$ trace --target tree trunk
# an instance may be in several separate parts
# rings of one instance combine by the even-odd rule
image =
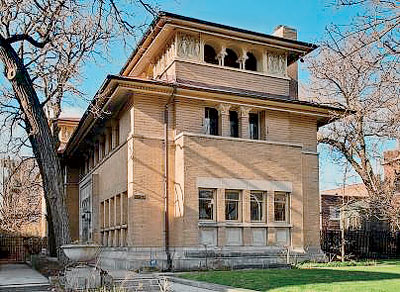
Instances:
[[[48,228],[47,233],[48,238],[47,239],[48,248],[48,252],[51,257],[56,257],[57,255],[57,248],[54,233],[53,221],[52,220],[51,211],[49,206],[50,205],[46,203],[47,215],[47,224]]]
[[[12,86],[16,98],[24,115],[25,129],[27,133],[42,176],[45,197],[51,212],[54,234],[57,248],[57,252],[59,259],[64,260],[64,255],[59,246],[70,242],[70,236],[68,215],[66,205],[63,184],[63,175],[60,160],[48,122],[35,90],[31,79],[21,60],[11,45],[5,41],[3,37],[0,37],[0,59],[3,63],[5,68],[5,73]]]

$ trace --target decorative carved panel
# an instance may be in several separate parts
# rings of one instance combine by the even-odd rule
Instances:
[[[199,37],[194,35],[183,33],[178,33],[177,42],[177,55],[182,58],[194,60],[199,60],[200,58],[200,41]]]
[[[286,55],[284,54],[270,53],[268,53],[267,58],[267,73],[269,74],[281,76],[286,76]]]

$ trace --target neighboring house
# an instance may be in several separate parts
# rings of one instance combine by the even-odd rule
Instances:
[[[0,229],[10,233],[26,236],[30,236],[47,237],[46,207],[39,169],[36,163],[35,158],[31,157],[24,157],[16,159],[7,157],[0,159],[0,175],[1,179],[0,202]]]
[[[61,117],[57,119],[56,119],[54,123],[54,126],[58,128],[58,133],[60,144],[58,150],[59,153],[63,153],[65,149],[65,147],[73,132],[78,125],[80,120],[79,118],[65,117]]]
[[[383,165],[385,180],[389,183],[390,183],[396,193],[400,192],[400,150],[395,149],[397,150],[388,150],[383,152],[384,156]]]
[[[100,117],[89,106],[63,152],[66,174],[65,186],[68,196],[71,232],[73,239],[103,244],[101,263],[116,268],[131,269],[149,265],[164,268],[186,269],[220,265],[231,266],[263,266],[280,261],[280,253],[287,248],[300,257],[321,255],[319,231],[319,176],[317,146],[317,129],[330,121],[330,113],[334,108],[298,100],[298,60],[316,48],[313,44],[298,41],[296,29],[279,26],[272,36],[163,12],[154,22],[118,75],[109,75],[99,90],[92,105],[107,112]]]
[[[361,227],[362,221],[359,212],[362,202],[362,199],[368,195],[364,184],[360,183],[358,184],[354,184],[343,187],[321,191],[320,197],[321,203],[321,230],[340,230],[343,226],[345,229],[350,228],[357,228]]]

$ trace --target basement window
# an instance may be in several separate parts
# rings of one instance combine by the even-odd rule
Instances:
[[[206,107],[205,110],[205,114],[204,123],[203,125],[205,134],[212,135],[218,135],[218,122],[219,118],[218,114],[218,110],[214,108]]]
[[[207,63],[218,65],[219,63],[218,58],[217,60],[217,55],[215,50],[211,45],[205,44],[204,49],[204,61]]]
[[[211,189],[200,189],[199,192],[199,219],[202,220],[214,220],[214,207],[215,195],[215,191]]]

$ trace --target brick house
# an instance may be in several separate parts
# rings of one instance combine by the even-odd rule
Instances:
[[[319,176],[317,146],[317,129],[329,122],[329,112],[335,109],[298,99],[298,60],[317,47],[297,40],[297,30],[279,25],[272,36],[167,13],[160,13],[118,75],[109,75],[99,90],[90,108],[86,111],[64,149],[66,187],[70,212],[71,231],[74,239],[103,244],[102,264],[116,268],[133,268],[152,265],[162,268],[187,269],[209,266],[263,266],[283,260],[281,252],[287,248],[299,256],[321,255],[319,233]],[[103,109],[109,114],[99,117],[92,109]]]
[[[344,224],[344,228],[359,228],[388,230],[389,226],[384,222],[372,222],[367,219],[363,219],[357,210],[357,209],[362,210],[362,204],[367,204],[362,200],[368,196],[367,190],[362,182],[357,184],[353,184],[338,188],[321,191],[320,197],[321,203],[321,230],[339,230],[342,224]],[[393,150],[387,150],[383,152],[383,162],[382,162],[384,177],[383,176],[384,182],[388,184],[394,191],[397,196],[400,191],[400,151],[397,149]],[[344,209],[345,215],[344,220],[341,224],[341,211]]]
[[[357,211],[357,205],[368,195],[364,184],[360,183],[358,184],[354,184],[343,187],[321,191],[320,199],[321,201],[321,230],[340,230],[343,224],[345,229],[350,228],[359,228],[363,222],[362,221],[360,215]],[[341,212],[345,211],[344,218],[341,217]]]

